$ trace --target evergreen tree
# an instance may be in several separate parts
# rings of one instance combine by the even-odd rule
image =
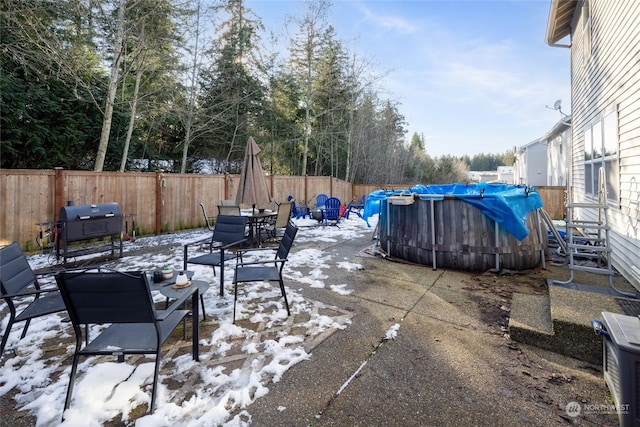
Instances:
[[[242,0],[227,0],[224,6],[224,12],[229,16],[218,29],[220,35],[217,41],[217,48],[211,53],[216,59],[211,68],[202,73],[201,82],[202,91],[199,102],[208,117],[214,117],[215,121],[209,125],[207,133],[198,139],[199,156],[224,159],[224,172],[239,172],[245,144],[250,136],[260,131],[260,119],[264,113],[265,91],[260,79],[262,71],[258,54],[259,41],[258,32],[262,27],[260,20],[254,17],[251,11],[245,8]]]
[[[318,57],[323,35],[326,30],[326,18],[330,3],[325,0],[312,0],[307,3],[307,9],[304,17],[297,21],[298,31],[296,37],[291,40],[291,57],[290,64],[293,74],[297,77],[301,90],[302,97],[300,103],[304,109],[304,128],[302,137],[303,143],[301,172],[302,176],[309,173],[308,162],[310,156],[314,156],[310,146],[316,115],[313,110],[313,103],[316,87],[314,83],[316,77]]]
[[[348,124],[351,93],[345,73],[347,56],[340,42],[335,39],[335,34],[331,26],[325,33],[324,38],[316,66],[317,70],[313,84],[315,88],[312,105],[313,116],[316,126],[311,140],[312,144],[310,148],[315,154],[315,175],[326,175],[341,178],[345,178],[346,143],[346,132]]]
[[[1,167],[24,168],[51,168],[57,166],[79,169],[92,165],[97,147],[96,131],[101,121],[101,113],[98,106],[103,96],[102,88],[103,76],[100,72],[92,41],[91,11],[88,4],[81,1],[67,1],[51,2],[7,0],[0,4],[0,114],[1,132],[0,139]]]
[[[410,144],[412,148],[416,151],[420,150],[424,150],[425,148],[424,138],[414,132]]]

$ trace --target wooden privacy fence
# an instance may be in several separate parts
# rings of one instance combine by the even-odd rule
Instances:
[[[129,234],[135,228],[137,235],[152,235],[205,226],[199,203],[203,202],[212,217],[217,213],[217,206],[223,199],[235,199],[240,175],[210,175],[162,173],[72,171],[63,169],[47,170],[32,170],[0,169],[0,198],[2,205],[0,212],[0,246],[16,240],[25,251],[36,250],[36,236],[40,230],[36,224],[51,221],[56,221],[61,207],[71,203],[79,205],[118,203],[127,223]],[[270,190],[273,201],[286,201],[291,194],[299,204],[305,203],[314,204],[316,195],[322,193],[339,198],[345,205],[352,199],[379,189],[406,189],[411,185],[352,184],[335,178],[310,176],[268,176]],[[544,191],[539,191],[547,210],[554,219],[564,217],[564,187],[544,187]]]

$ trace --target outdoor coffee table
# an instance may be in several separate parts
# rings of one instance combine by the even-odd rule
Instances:
[[[208,282],[201,280],[191,280],[191,285],[187,287],[183,288],[176,289],[171,285],[166,285],[160,288],[160,293],[169,299],[176,299],[180,297],[185,289],[197,287],[200,296],[202,308],[203,320],[206,320],[206,314],[204,306],[203,294],[208,290],[210,286]]]
[[[149,283],[149,289],[152,291],[159,291],[168,298],[177,299],[185,295],[191,295],[192,305],[192,351],[194,356],[194,360],[199,361],[199,349],[198,345],[199,341],[199,329],[198,296],[202,300],[202,295],[200,292],[200,286],[194,284],[193,280],[191,286],[178,289],[173,289],[171,286],[170,281],[165,281],[161,283]],[[186,339],[186,326],[183,330],[183,339]],[[170,288],[173,292],[169,295],[165,294]],[[202,282],[207,285],[205,289],[208,289],[208,283]],[[198,283],[202,281],[194,281]],[[187,319],[183,319],[183,323]],[[192,274],[193,276],[193,272],[188,272]]]
[[[177,299],[183,295],[185,289],[198,288],[198,291],[201,303],[203,318],[203,320],[206,320],[206,314],[204,306],[203,294],[208,290],[210,286],[208,282],[201,280],[192,280],[194,273],[193,271],[184,271],[191,283],[188,287],[176,289],[173,286],[180,271],[174,271],[173,279],[162,281],[158,283],[150,283],[149,287],[151,291],[158,291],[167,298],[167,305],[169,299]]]

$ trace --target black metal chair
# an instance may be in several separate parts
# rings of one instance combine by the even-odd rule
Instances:
[[[9,321],[3,334],[0,349],[0,354],[4,353],[5,346],[14,323],[24,321],[25,325],[22,332],[21,339],[25,337],[30,324],[31,319],[65,310],[65,306],[57,287],[51,288],[41,288],[36,276],[33,272],[25,256],[17,242],[12,243],[0,249],[0,279],[1,297],[9,307]],[[18,300],[21,305],[25,298],[33,298],[23,310],[18,313]]]
[[[239,246],[246,241],[245,233],[245,229],[247,225],[248,218],[244,216],[226,215],[218,215],[214,228],[212,238],[189,244],[184,245],[184,270],[187,270],[187,264],[210,265],[213,269],[215,277],[215,267],[220,267],[220,296],[224,295],[224,262],[237,257],[237,254],[230,253],[228,250]],[[209,253],[189,258],[188,253],[189,246],[196,244],[200,245],[205,241],[209,241]]]
[[[286,228],[278,248],[260,248],[244,250],[243,253],[262,250],[275,250],[275,258],[270,260],[251,262],[240,262],[236,266],[233,283],[234,283],[234,299],[233,322],[235,322],[237,295],[238,293],[238,283],[254,282],[259,281],[279,282],[281,293],[284,300],[288,315],[290,315],[290,311],[283,281],[282,272],[284,265],[288,259],[288,255],[295,239],[298,229],[293,223],[289,222]]]
[[[124,361],[124,356],[131,354],[155,354],[155,366],[149,411],[153,414],[160,361],[161,347],[176,328],[189,314],[189,310],[178,310],[188,298],[192,298],[193,321],[192,342],[192,355],[194,360],[199,360],[198,341],[198,287],[186,288],[181,298],[175,300],[167,310],[156,310],[154,302],[144,272],[129,272],[107,271],[94,268],[76,271],[64,271],[56,274],[56,278],[76,335],[76,344],[64,408],[69,409],[78,364],[80,356],[109,355],[117,356],[119,362]],[[85,336],[86,344],[83,348],[82,325],[111,324],[93,339]]]

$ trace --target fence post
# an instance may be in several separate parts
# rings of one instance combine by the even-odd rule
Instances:
[[[58,221],[59,217],[59,212],[61,208],[65,203],[65,199],[64,182],[66,178],[62,167],[55,167],[54,170],[55,174],[54,195],[54,221]]]
[[[224,194],[223,199],[227,200],[230,198],[229,195],[229,187],[230,175],[229,173],[225,173],[224,176]]]
[[[166,182],[163,177],[163,173],[157,170],[156,175],[156,190],[155,229],[155,234],[160,235],[161,233],[163,217],[163,208],[164,202],[163,193],[166,186]]]
[[[272,175],[269,176],[270,186],[270,197],[273,201],[274,199],[275,192],[274,185],[274,176]]]

